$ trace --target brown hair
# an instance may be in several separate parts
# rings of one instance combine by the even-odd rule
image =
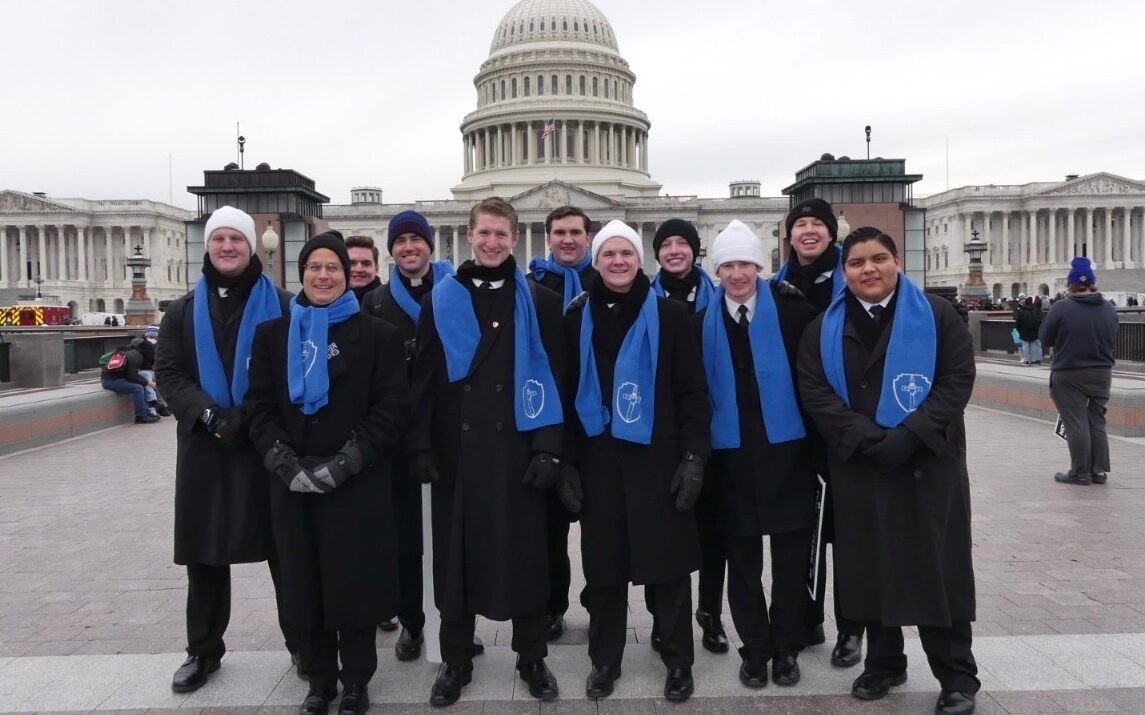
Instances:
[[[1080,293],[1093,292],[1097,291],[1096,283],[1072,283],[1068,285],[1068,292],[1072,294]]]
[[[546,218],[545,223],[545,230],[546,234],[551,233],[551,226],[553,222],[570,216],[579,216],[582,220],[586,234],[590,232],[590,220],[587,214],[581,209],[574,206],[566,205],[553,210]]]
[[[379,252],[372,238],[367,236],[356,235],[345,238],[345,244],[347,249],[355,247],[364,248],[368,248],[371,250],[375,264],[379,262]]]
[[[509,202],[502,198],[494,196],[484,199],[472,207],[469,217],[469,228],[473,228],[476,222],[476,217],[480,214],[487,214],[510,219],[512,233],[516,233],[518,229],[518,213]]]

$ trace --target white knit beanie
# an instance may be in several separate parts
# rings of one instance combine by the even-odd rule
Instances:
[[[246,212],[230,206],[222,206],[213,212],[207,222],[204,231],[204,243],[208,243],[212,233],[218,228],[231,228],[243,234],[249,244],[252,256],[256,251],[256,229],[254,219]]]
[[[725,229],[718,234],[712,245],[712,257],[714,266],[717,271],[721,264],[733,261],[741,261],[755,264],[764,270],[764,254],[762,241],[748,226],[738,220],[732,220]]]
[[[640,264],[643,267],[644,259],[643,242],[635,230],[625,223],[619,220],[612,220],[607,224],[595,235],[591,247],[592,262],[594,266],[601,247],[608,239],[618,237],[628,240],[633,246],[638,256]]]

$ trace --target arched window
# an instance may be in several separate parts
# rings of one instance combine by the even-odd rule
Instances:
[[[586,95],[586,78],[582,74],[579,78],[579,91],[581,96]]]
[[[609,94],[609,79],[605,77],[603,84],[604,96],[607,98]]]
[[[551,94],[555,95],[558,94],[558,76],[554,74],[551,77]]]
[[[533,21],[530,21],[529,24],[529,32],[533,32],[534,30],[534,25]]]
[[[526,75],[523,79],[523,96],[530,96],[530,77]]]
[[[592,83],[592,93],[594,97],[599,96],[598,85],[598,78],[593,76]]]
[[[579,26],[578,22],[574,20],[573,26],[574,32],[579,32]]]
[[[511,81],[511,94],[512,98],[517,98],[517,80],[514,76]]]
[[[563,23],[563,30],[567,32],[568,30],[568,23],[567,18]]]
[[[614,80],[613,87],[613,98],[615,101],[618,97],[618,86],[619,82],[615,81]]]
[[[545,30],[545,22],[543,18],[540,23],[540,29],[543,33]]]
[[[566,76],[566,85],[565,94],[571,96],[573,93],[573,87],[572,78],[571,74]]]

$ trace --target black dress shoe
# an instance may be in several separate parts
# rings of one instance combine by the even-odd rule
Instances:
[[[413,631],[407,628],[403,627],[395,646],[395,656],[400,661],[409,661],[417,659],[420,656],[424,640],[423,634],[421,630]]]
[[[701,642],[703,647],[711,653],[726,653],[729,649],[729,645],[725,630],[719,615],[697,610],[695,614],[696,619],[701,628],[703,633]]]
[[[485,647],[482,640],[479,637],[475,635],[473,639],[473,656],[483,655],[485,652]]]
[[[183,693],[195,691],[207,682],[209,674],[218,670],[220,666],[220,659],[212,659],[201,656],[192,655],[187,658],[174,674],[171,687],[174,692]]]
[[[1092,482],[1091,476],[1087,473],[1079,473],[1075,474],[1066,472],[1065,474],[1060,472],[1055,474],[1055,482],[1079,485],[1090,485]]]
[[[560,693],[556,679],[546,665],[543,658],[524,665],[519,665],[517,669],[521,679],[528,684],[530,696],[543,701],[555,700]]]
[[[652,650],[656,652],[660,652],[662,644],[662,637],[659,631],[658,623],[654,620],[651,632],[650,641]]]
[[[843,668],[853,666],[860,661],[862,652],[862,635],[855,636],[839,633],[837,642],[831,654],[830,662],[832,666]]]
[[[757,689],[765,687],[768,682],[768,669],[766,659],[755,657],[744,658],[739,670],[739,680],[746,686],[750,688]]]
[[[785,686],[791,686],[797,684],[802,676],[798,665],[796,656],[792,655],[784,655],[782,656],[775,656],[772,661],[772,674],[774,682],[778,685]]]
[[[1093,473],[1091,476],[1091,483],[1093,484],[1102,485],[1107,483],[1108,477],[1107,473]]]
[[[301,706],[299,711],[300,715],[325,715],[328,710],[329,704],[337,695],[337,687],[327,689],[319,689],[311,688]]]
[[[459,698],[463,687],[471,682],[472,669],[460,666],[445,664],[440,670],[431,690],[430,704],[434,706],[447,706],[456,702]]]
[[[379,630],[386,632],[391,632],[397,630],[399,626],[398,618],[394,617],[379,622],[378,626]]]
[[[614,690],[614,683],[621,675],[621,666],[594,666],[589,675],[586,682],[586,697],[590,699],[601,699],[610,696]]]
[[[361,684],[345,684],[343,691],[343,696],[338,709],[339,715],[361,715],[366,712],[370,706],[367,687]]]
[[[968,715],[975,711],[975,695],[953,690],[942,690],[936,703],[935,710],[936,715]]]
[[[552,641],[560,638],[563,634],[565,625],[563,614],[548,614],[546,618],[546,636],[547,640]]]
[[[671,702],[684,702],[694,693],[694,683],[690,666],[682,668],[669,668],[664,687],[664,697]]]
[[[906,682],[907,676],[905,670],[903,673],[889,677],[881,677],[864,671],[852,684],[852,695],[858,699],[869,700],[879,700],[888,694],[890,687],[900,685]]]
[[[824,643],[826,639],[823,626],[821,623],[815,626],[807,628],[804,635],[804,641],[805,645],[816,645]]]

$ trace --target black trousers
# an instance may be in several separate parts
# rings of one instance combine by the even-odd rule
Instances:
[[[804,623],[805,629],[809,630],[821,625],[824,621],[826,573],[827,556],[826,551],[828,541],[820,540],[819,548],[820,552],[816,595],[815,599],[809,601],[805,614]],[[835,567],[833,581],[834,596],[833,610],[838,632],[848,636],[863,636],[863,627],[862,623],[842,617],[839,605],[840,582],[837,575],[840,571]],[[832,559],[837,556],[832,546]],[[805,592],[804,598],[808,598]]]
[[[513,630],[510,648],[518,655],[518,666],[530,664],[547,656],[546,619],[544,612],[524,616],[514,617],[511,622]],[[442,620],[439,634],[442,657],[445,664],[471,669],[474,655],[473,644],[475,625],[475,615],[459,620]]]
[[[375,645],[375,627],[333,631],[322,630],[309,632],[301,639],[300,662],[302,672],[308,677],[311,687],[316,689],[331,690],[339,680],[345,685],[367,685],[377,669],[377,651]]]
[[[188,564],[186,568],[188,579],[186,618],[188,644],[186,650],[188,654],[213,659],[221,659],[226,651],[223,637],[229,623],[231,608],[231,582],[229,565]],[[274,587],[279,623],[288,652],[295,653],[299,648],[299,638],[287,622],[281,596],[280,579],[277,557],[272,549],[268,564]]]
[[[691,624],[692,608],[690,575],[668,582],[645,585],[647,605],[658,625],[662,643],[660,651],[661,660],[668,668],[691,667],[694,661],[694,647]],[[613,585],[586,585],[587,606],[589,613],[589,655],[593,666],[620,666],[626,641],[628,600],[628,583]]]
[[[971,623],[955,623],[949,628],[926,626],[918,626],[921,643],[933,673],[943,689],[960,691],[969,694],[974,694],[980,689],[980,683],[977,677],[977,667],[971,650],[972,640]],[[907,667],[902,628],[867,624],[868,648],[864,664],[864,671],[883,677],[890,677],[904,672]]]
[[[808,602],[805,584],[810,545],[810,534],[806,530],[770,536],[772,588],[772,602],[769,610],[762,584],[763,560],[762,536],[726,535],[728,562],[728,599],[733,621],[743,644],[739,651],[744,659],[769,659],[775,656],[796,655],[803,645],[804,618]]]
[[[547,533],[548,555],[549,596],[545,612],[552,615],[562,615],[569,609],[569,591],[571,584],[571,566],[568,550],[568,542],[570,526],[565,508],[556,495],[555,490],[551,490],[548,499],[548,510]]]
[[[701,554],[698,584],[698,610],[717,616],[722,613],[722,607],[725,573],[728,557],[721,529],[716,494],[712,492],[702,492],[694,507],[697,524]]]
[[[398,576],[399,602],[397,615],[401,625],[410,631],[419,632],[424,628],[425,616],[423,609],[424,586],[423,579],[423,556],[419,554],[409,554],[398,557]]]

